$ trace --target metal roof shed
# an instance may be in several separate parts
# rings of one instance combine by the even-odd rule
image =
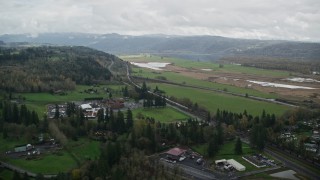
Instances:
[[[228,163],[233,166],[236,170],[241,171],[245,171],[246,167],[245,169],[245,166],[244,166],[238,162],[233,159],[229,159],[228,161],[227,159],[227,163]]]

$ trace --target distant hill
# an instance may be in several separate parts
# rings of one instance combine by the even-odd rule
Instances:
[[[45,46],[35,47],[0,47],[0,89],[16,92],[37,92],[63,90],[70,90],[74,89],[76,84],[85,84],[90,85],[95,83],[98,81],[106,81],[110,79],[112,75],[110,71],[105,67],[109,64],[111,64],[112,60],[116,61],[119,59],[113,55],[104,52],[91,49],[87,47],[77,47],[79,46],[69,47],[62,46],[56,47]]]
[[[93,48],[114,54],[131,54],[146,53],[157,54],[163,56],[172,56],[192,59],[195,60],[217,60],[223,57],[235,56],[239,55],[244,56],[281,58],[308,61],[320,61],[320,43],[292,42],[288,41],[266,40],[258,40],[238,39],[213,36],[177,36],[155,35],[133,36],[114,34],[104,34],[66,33],[44,33],[37,36],[32,36],[24,34],[14,35],[4,35],[0,36],[0,40],[6,42],[18,42],[41,43],[48,43],[58,45],[79,45]]]

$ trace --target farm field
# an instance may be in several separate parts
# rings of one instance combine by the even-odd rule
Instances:
[[[311,75],[307,76],[302,74],[280,70],[272,70],[241,66],[236,64],[225,64],[221,65],[214,62],[203,62],[180,59],[176,58],[152,56],[147,55],[145,56],[131,56],[123,57],[123,59],[132,62],[153,62],[172,63],[161,70],[154,70],[132,66],[133,71],[132,75],[137,76],[168,80],[177,83],[218,89],[240,94],[247,94],[251,96],[255,96],[264,98],[279,99],[284,99],[295,102],[298,101],[302,103],[311,99],[320,104],[320,96],[317,96],[320,85],[319,83],[313,83],[304,81],[300,82],[289,80],[291,79],[304,77],[305,78],[314,79],[317,81],[318,78]],[[265,85],[254,83],[255,82],[280,84],[288,87],[278,87],[274,85]]]
[[[290,108],[282,105],[253,100],[242,97],[238,97],[210,91],[191,88],[182,87],[174,85],[163,84],[157,83],[147,84],[154,89],[157,85],[159,89],[165,91],[167,96],[173,96],[179,98],[189,98],[192,102],[197,103],[200,107],[204,107],[209,110],[214,114],[218,108],[221,110],[226,110],[234,112],[241,113],[245,110],[250,114],[257,116],[261,115],[261,114],[264,109],[268,113],[273,113],[276,115],[280,115]]]
[[[170,81],[177,83],[202,87],[211,88],[222,90],[226,89],[226,90],[230,92],[242,94],[246,94],[259,97],[268,98],[274,98],[272,99],[279,97],[275,94],[273,94],[261,92],[253,89],[245,88],[224,84],[217,83],[208,81],[204,79],[202,80],[191,77],[185,76],[178,73],[165,71],[157,72],[142,68],[138,68],[134,67],[132,75],[134,76],[138,76],[157,79],[162,76],[163,77]]]
[[[53,174],[55,174],[61,172],[66,172],[71,169],[76,167],[77,165],[76,161],[65,151],[64,150],[56,154],[45,155],[43,158],[35,160],[15,159],[9,159],[7,162],[13,165],[17,166],[34,173]]]
[[[31,160],[27,160],[23,158],[15,159],[7,159],[7,162],[14,165],[35,173],[50,174],[56,174],[60,172],[66,172],[73,168],[77,167],[78,162],[82,163],[87,160],[91,159],[95,159],[99,157],[100,151],[100,143],[96,141],[92,141],[86,138],[82,138],[77,141],[70,141],[67,146],[68,146],[70,151],[64,150],[59,151],[55,153],[45,154],[39,157],[40,159]]]
[[[67,90],[66,95],[62,95],[46,93],[20,93],[15,96],[20,96],[25,98],[25,99],[24,103],[31,109],[36,111],[40,118],[46,111],[46,110],[45,106],[48,104],[75,101],[80,101],[85,99],[83,98],[100,97],[108,97],[108,93],[104,92],[103,88],[108,88],[115,92],[112,93],[113,97],[118,97],[123,95],[120,92],[122,87],[125,87],[122,85],[106,85],[98,87],[95,87],[83,85],[77,85],[75,90],[73,91],[68,91]],[[91,88],[99,90],[98,91],[98,93],[91,94],[89,93],[85,93],[84,91]]]
[[[252,67],[246,67],[233,64],[225,64],[223,68],[219,68],[219,64],[217,63],[211,62],[195,61],[177,58],[169,57],[165,57],[161,58],[160,56],[121,56],[120,58],[130,62],[169,62],[176,66],[187,68],[200,69],[198,70],[205,69],[212,69],[212,72],[217,72],[215,71],[221,72],[242,73],[254,75],[260,75],[272,77],[286,77],[290,76],[290,73],[286,71],[270,70],[260,69]]]
[[[182,113],[177,110],[170,107],[165,107],[163,108],[143,108],[135,109],[131,112],[133,112],[133,116],[136,120],[140,113],[142,115],[145,117],[152,117],[156,120],[154,121],[159,121],[162,123],[172,122],[177,121],[184,121],[188,119],[190,117]]]

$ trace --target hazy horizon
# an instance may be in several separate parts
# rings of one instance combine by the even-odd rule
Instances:
[[[245,0],[240,2],[236,0],[223,1],[221,0],[201,0],[195,1],[191,0],[183,1],[154,0],[150,1],[144,0],[135,0],[129,1],[121,0],[97,1],[53,0],[43,1],[39,0],[21,1],[17,0],[9,1],[0,1],[0,34],[29,34],[32,36],[36,36],[41,33],[75,33],[108,34],[115,33],[123,35],[166,35],[171,36],[175,35],[186,36],[201,36],[205,35],[247,39],[278,40],[320,42],[320,1],[314,0],[297,0],[292,2],[280,0]]]

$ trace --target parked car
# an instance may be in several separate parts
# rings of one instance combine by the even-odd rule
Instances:
[[[201,165],[202,164],[204,160],[202,158],[198,158],[200,159],[196,159],[198,160],[196,161],[198,165]]]

